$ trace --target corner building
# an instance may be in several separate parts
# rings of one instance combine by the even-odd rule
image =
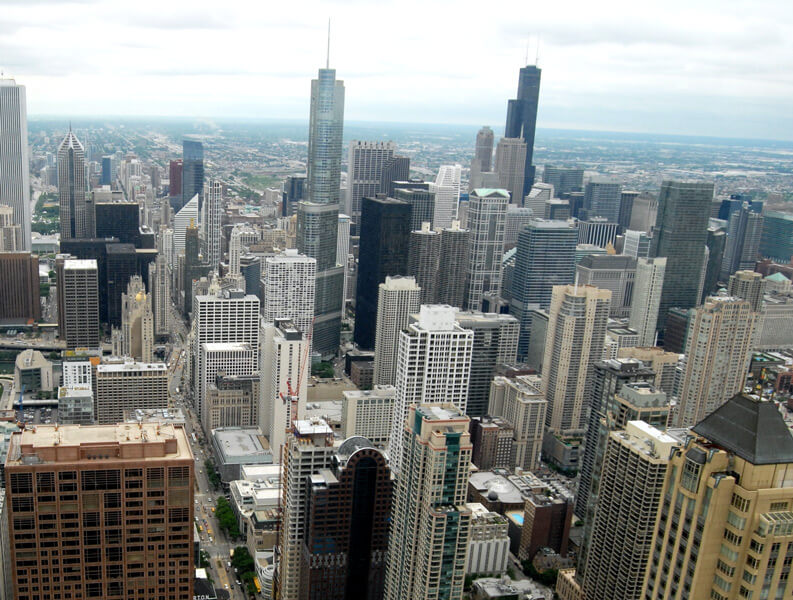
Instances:
[[[5,469],[14,598],[18,600],[99,598],[110,599],[182,600],[193,597],[194,564],[193,551],[193,513],[194,461],[185,431],[181,426],[149,424],[122,424],[106,426],[40,426],[12,434]]]

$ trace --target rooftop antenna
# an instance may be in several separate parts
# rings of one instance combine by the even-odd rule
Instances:
[[[540,42],[541,34],[538,34],[536,46],[535,66],[539,66],[540,46]]]
[[[329,64],[330,42],[330,36],[331,20],[329,17],[328,22],[327,47],[326,62],[326,69],[329,69]]]
[[[529,50],[530,42],[530,38],[531,34],[530,33],[527,37],[526,47],[525,54],[525,64],[528,65]]]

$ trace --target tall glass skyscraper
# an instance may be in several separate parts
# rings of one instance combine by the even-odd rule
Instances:
[[[533,153],[536,125],[541,74],[541,69],[534,65],[530,65],[520,69],[517,98],[508,101],[508,110],[504,138],[522,138],[526,143],[526,152],[523,189],[523,198],[527,195],[535,180],[535,168],[533,164]],[[523,202],[512,202],[519,204]]]
[[[22,231],[22,250],[30,251],[31,247],[31,214],[27,126],[26,113],[25,87],[16,84],[15,80],[0,78],[0,203],[13,208],[13,223],[20,226]]]
[[[192,199],[197,193],[199,196],[199,214],[203,204],[204,170],[204,152],[203,145],[200,141],[188,139],[183,139],[182,190],[182,200],[180,208]]]

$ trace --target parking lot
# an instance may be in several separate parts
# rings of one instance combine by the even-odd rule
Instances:
[[[51,408],[43,407],[41,408],[26,408],[22,411],[17,411],[17,420],[21,422],[36,424],[53,424],[57,422],[57,408]]]

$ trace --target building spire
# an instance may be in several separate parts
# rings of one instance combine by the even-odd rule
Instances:
[[[329,65],[330,43],[330,36],[331,24],[331,20],[329,17],[328,22],[327,44],[326,63],[326,69],[329,69]]]

